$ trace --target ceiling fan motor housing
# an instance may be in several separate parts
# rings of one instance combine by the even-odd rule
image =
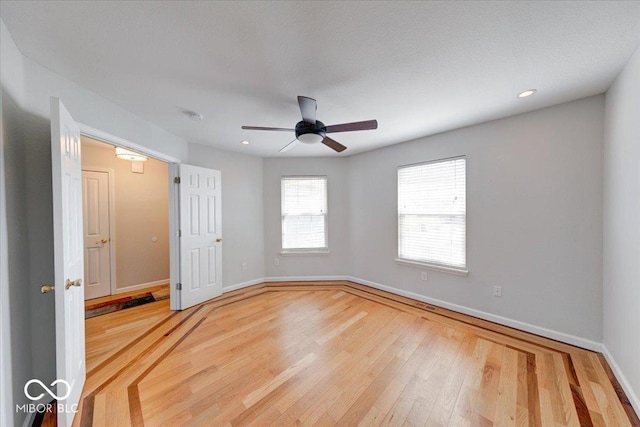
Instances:
[[[314,124],[303,121],[297,122],[295,129],[296,138],[303,143],[307,143],[311,144],[320,142],[324,139],[326,135],[325,126],[321,121],[317,120],[315,124]]]

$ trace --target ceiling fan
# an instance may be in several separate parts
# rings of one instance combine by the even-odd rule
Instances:
[[[298,96],[298,102],[303,120],[297,123],[294,129],[251,126],[242,126],[242,129],[249,130],[283,131],[288,132],[295,132],[296,138],[291,142],[278,151],[284,152],[289,150],[300,143],[313,144],[320,142],[338,152],[344,151],[347,147],[327,136],[328,133],[356,131],[377,129],[377,120],[372,120],[340,124],[327,126],[322,122],[316,119],[317,104],[315,99],[303,96]]]

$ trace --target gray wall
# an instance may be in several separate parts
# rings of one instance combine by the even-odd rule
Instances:
[[[1,44],[0,71],[2,90],[2,132],[3,172],[0,176],[1,184],[5,189],[2,215],[6,223],[6,235],[2,235],[6,241],[7,251],[2,253],[3,276],[1,305],[3,320],[8,319],[8,325],[3,322],[3,346],[10,346],[0,350],[4,356],[8,356],[8,360],[3,360],[2,375],[6,373],[12,377],[11,395],[3,396],[5,405],[9,407],[11,423],[20,424],[25,415],[14,412],[13,405],[27,403],[27,399],[22,391],[24,384],[33,377],[33,368],[31,350],[31,330],[28,237],[26,219],[27,201],[25,179],[25,153],[23,115],[19,102],[24,96],[23,64],[21,55],[11,40],[4,24],[0,22],[0,40]],[[9,370],[5,371],[7,364],[11,364]]]
[[[349,234],[350,202],[348,180],[348,158],[273,158],[264,160],[264,184],[265,252],[266,273],[268,277],[322,276],[345,275],[350,274],[351,256]],[[280,178],[284,175],[327,175],[328,219],[328,234],[329,254],[300,254],[281,256],[281,189]],[[275,258],[279,258],[279,266],[275,266]]]
[[[12,389],[13,385],[12,380],[12,356],[9,349],[11,348],[10,319],[9,307],[0,303],[0,371],[2,374],[0,377],[0,425],[5,426],[9,426],[13,421],[12,397],[13,393]],[[4,154],[5,130],[3,116],[3,105],[4,93],[0,92],[2,95],[0,98],[0,301],[9,301],[8,257],[7,234],[7,215],[5,185]]]
[[[351,157],[351,202],[353,206],[350,223],[353,260],[353,276],[462,306],[599,342],[602,337],[602,250],[602,144],[604,96],[597,96],[432,136]],[[397,248],[397,166],[465,154],[467,161],[467,256],[468,278],[436,271],[428,271],[428,282],[420,281],[420,269],[395,263]],[[493,285],[503,286],[503,298],[492,297]]]
[[[263,162],[261,158],[221,150],[197,144],[189,144],[188,164],[221,170],[222,176],[223,275],[223,286],[228,287],[264,277],[264,239],[262,182]],[[242,263],[247,263],[247,270],[241,270]]]
[[[608,91],[606,97],[605,141],[604,158],[604,344],[617,363],[619,371],[627,378],[626,391],[636,410],[640,413],[640,335],[638,329],[640,322],[640,49],[638,49]]]

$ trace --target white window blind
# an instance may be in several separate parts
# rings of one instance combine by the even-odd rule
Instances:
[[[281,182],[282,243],[282,249],[291,251],[320,250],[327,249],[327,178],[323,176],[298,176],[294,177],[282,177]]]
[[[402,259],[458,269],[466,269],[466,158],[455,158],[415,165],[406,166],[398,168],[398,257]]]

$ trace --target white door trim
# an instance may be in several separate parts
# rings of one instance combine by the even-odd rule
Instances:
[[[117,292],[116,283],[117,285],[116,278],[115,237],[115,200],[114,169],[100,167],[88,166],[86,167],[82,167],[82,171],[90,171],[107,173],[108,177],[109,197],[109,225],[110,231],[109,235],[110,245],[110,292],[112,296]]]
[[[180,310],[180,297],[177,288],[179,277],[180,250],[178,233],[179,227],[178,219],[179,221],[178,187],[174,182],[175,177],[179,176],[178,173],[181,160],[176,158],[122,138],[81,123],[78,123],[82,135],[96,139],[112,145],[124,148],[128,148],[154,158],[168,163],[169,195],[169,233],[170,255],[170,310]]]

